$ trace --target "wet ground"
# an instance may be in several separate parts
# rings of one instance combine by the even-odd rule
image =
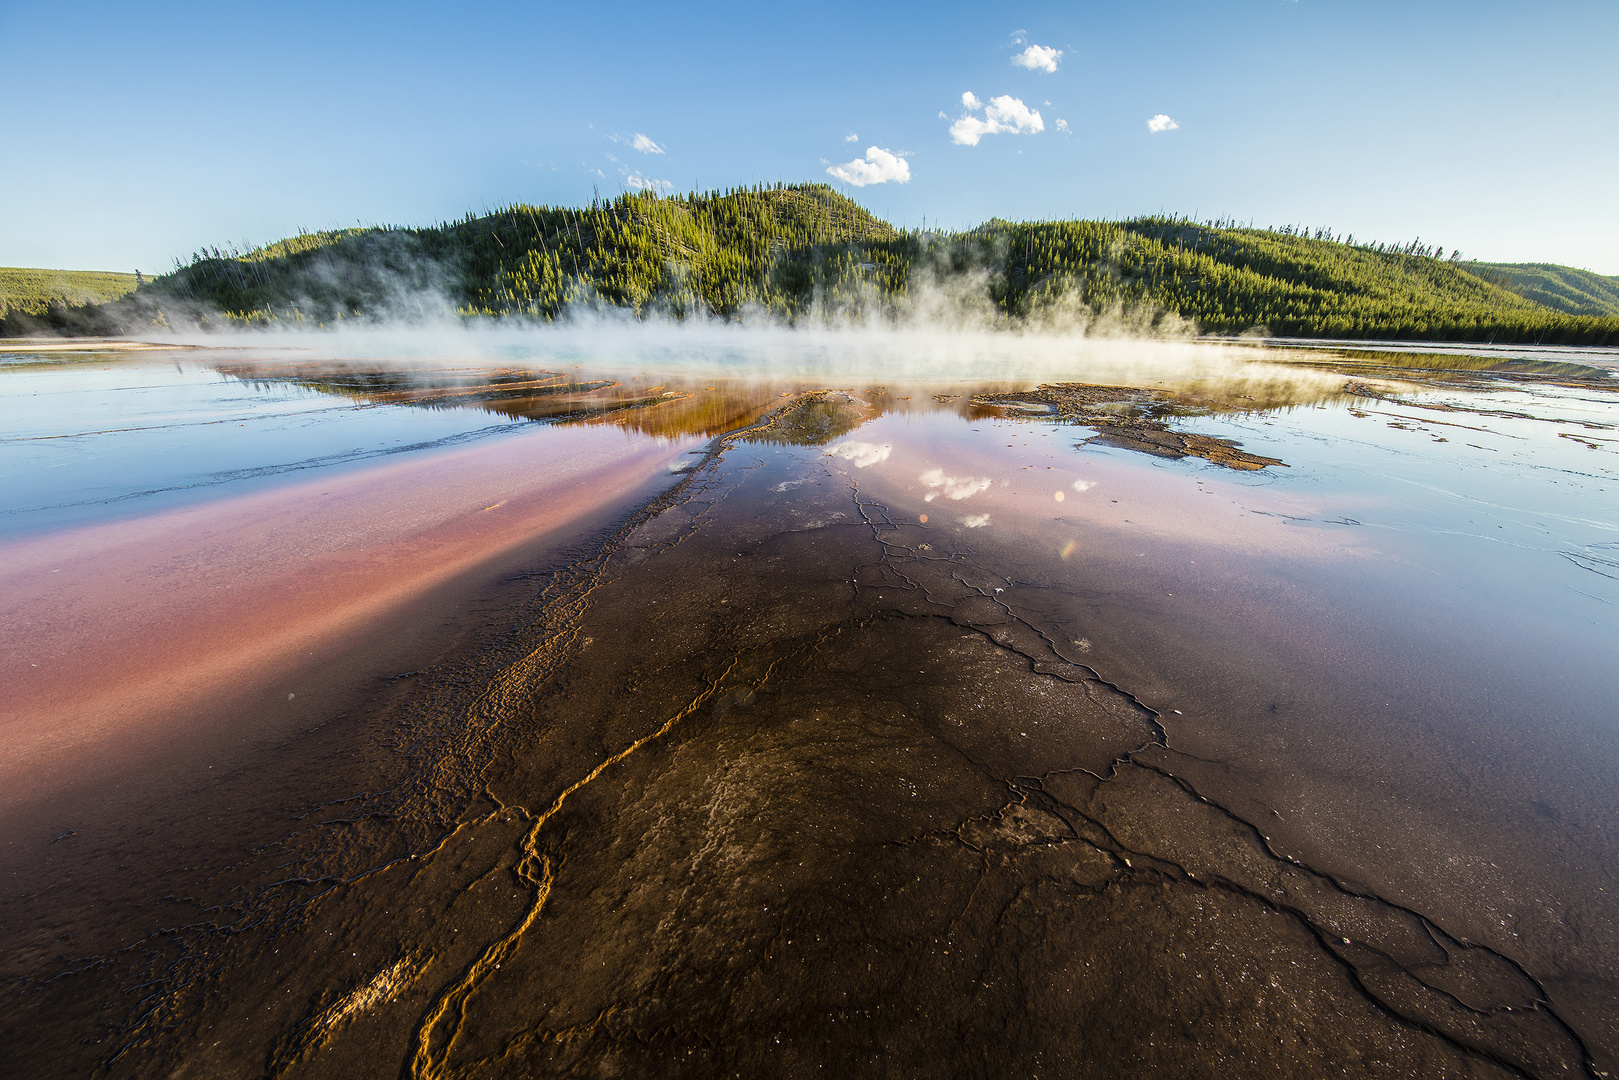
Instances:
[[[1379,357],[1302,355],[1292,380],[1267,355],[1225,351],[1177,382],[1186,353],[1152,369],[1109,355],[1034,371],[874,383],[806,365],[791,372],[524,363],[387,364],[267,356],[165,356],[216,397],[242,394],[258,414],[314,408],[358,450],[319,466],[390,529],[354,546],[386,573],[320,580],[434,579],[334,632],[307,667],[326,679],[325,713],[290,721],[252,697],[194,689],[190,727],[252,738],[166,739],[177,714],[153,703],[120,730],[157,732],[101,801],[46,782],[7,849],[5,1073],[138,1076],[953,1075],[1600,1076],[1619,1066],[1618,864],[1619,697],[1619,405],[1607,376],[1560,357],[1534,370],[1433,369]],[[191,539],[201,568],[232,566],[267,596],[354,513],[313,513],[314,492],[267,472],[302,435],[245,447],[244,487],[175,480],[173,463],[89,496],[16,499],[13,550],[49,550],[86,529]],[[485,526],[482,483],[545,471],[604,432],[618,442],[588,460],[624,485],[581,508],[523,488],[537,509],[508,535]],[[98,615],[89,589],[69,631],[49,629],[59,594],[7,585],[7,601],[89,657],[174,590],[137,560],[126,605]],[[414,435],[373,474],[395,425],[431,424],[435,440],[482,432],[484,457]],[[8,476],[49,468],[42,423],[0,448],[33,455]],[[60,772],[110,737],[94,733],[39,750]],[[204,545],[181,515],[232,508]],[[279,528],[297,539],[269,549],[240,533]],[[156,371],[147,356],[105,369]],[[163,668],[137,649],[129,670]]]

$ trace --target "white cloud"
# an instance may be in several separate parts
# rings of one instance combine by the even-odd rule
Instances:
[[[630,142],[631,148],[646,154],[665,154],[665,148],[661,146],[643,134],[637,132]]]
[[[905,183],[911,179],[909,164],[903,158],[888,150],[874,146],[868,148],[864,160],[858,159],[839,165],[828,166],[827,173],[856,187],[888,182]]]
[[[857,133],[851,133],[845,137],[843,141],[846,143],[850,143],[857,142],[859,137]]]
[[[982,136],[1003,133],[1037,133],[1044,130],[1044,123],[1038,111],[1032,110],[1020,100],[1009,95],[993,97],[986,106],[969,91],[962,95],[962,102],[968,112],[953,123],[948,130],[955,144],[976,146]],[[972,115],[981,109],[984,116]]]
[[[1096,486],[1095,482],[1082,479],[1078,479],[1073,482],[1072,487],[1074,491],[1082,493]]]
[[[1166,114],[1161,113],[1154,116],[1147,121],[1147,125],[1150,132],[1156,133],[1179,128],[1179,124]]]
[[[1055,127],[1057,131],[1065,133],[1071,133],[1070,127],[1068,123],[1065,119],[1059,118],[1055,121]]]
[[[856,441],[849,441],[823,449],[823,454],[843,458],[850,461],[858,468],[865,468],[888,459],[892,449],[890,444],[878,444]]]
[[[989,524],[990,518],[988,514],[970,515],[960,520],[960,524],[968,528],[977,528],[985,526]]]
[[[991,478],[985,477],[978,478],[972,477],[959,478],[945,475],[941,469],[936,468],[923,473],[919,478],[924,485],[935,490],[924,496],[924,501],[931,502],[941,493],[951,500],[962,500],[989,488],[993,482]]]
[[[637,190],[669,191],[673,189],[673,185],[669,180],[648,178],[635,171],[625,173],[624,180],[628,186]]]
[[[1063,54],[1062,50],[1031,44],[1023,52],[1012,57],[1012,63],[1032,70],[1039,70],[1047,72],[1055,72],[1059,61]]]

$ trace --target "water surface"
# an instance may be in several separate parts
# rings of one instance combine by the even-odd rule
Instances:
[[[227,728],[278,732],[259,753],[214,753],[219,778],[130,785],[146,831],[40,816],[13,861],[7,924],[30,944],[14,965],[20,1022],[119,1074],[352,1075],[375,1068],[421,1076],[923,1071],[957,1075],[1354,1072],[1382,1075],[1594,1075],[1619,1063],[1615,918],[1619,560],[1619,410],[1607,375],[1559,354],[1532,369],[1217,346],[863,337],[666,339],[626,332],[616,337],[485,341],[380,361],[357,347],[33,360],[6,371],[8,487],[10,623],[43,627],[15,647],[107,659],[85,690],[191,678],[193,714],[231,700]],[[414,624],[426,665],[339,717],[340,686],[304,736],[262,701],[209,684],[242,641],[311,641],[299,670],[354,684],[379,671],[377,648],[343,649]],[[36,752],[67,767],[109,737],[64,690],[61,723],[85,733]],[[1278,464],[1237,470],[1174,449],[1192,435],[1230,441]],[[448,619],[432,591],[482,566],[478,620]],[[47,583],[53,555],[101,569],[77,590]],[[62,899],[119,865],[125,887]],[[112,1011],[91,1004],[121,987],[141,987]],[[140,723],[164,731],[175,713],[151,705]],[[258,590],[245,609],[221,585]],[[183,678],[170,651],[201,658]]]

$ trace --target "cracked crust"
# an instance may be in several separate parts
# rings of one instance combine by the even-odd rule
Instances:
[[[1077,659],[1019,596],[1040,588],[893,514],[825,460],[792,466],[793,499],[769,499],[784,471],[737,433],[715,442],[692,473],[580,561],[548,578],[526,631],[513,636],[495,676],[428,694],[429,711],[458,710],[432,789],[392,796],[389,813],[447,822],[428,842],[360,873],[331,873],[279,923],[237,922],[240,941],[209,944],[175,974],[127,1041],[145,1064],[184,1075],[334,1076],[396,1071],[408,1077],[787,1075],[1142,1075],[1593,1076],[1589,1052],[1524,964],[1447,931],[1439,921],[1275,851],[1260,827],[1214,801],[1184,776],[1161,717]],[[358,858],[331,840],[344,828],[328,818],[305,837],[307,866]],[[793,420],[794,400],[755,431],[835,425],[837,413],[820,397],[814,415]],[[230,1032],[217,1051],[204,1033]]]

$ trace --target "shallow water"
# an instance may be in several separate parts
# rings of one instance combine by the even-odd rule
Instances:
[[[103,658],[17,713],[12,739],[51,705],[77,737],[36,738],[29,772],[65,775],[114,736],[85,701],[153,677],[190,686],[184,731],[229,729],[233,738],[164,742],[180,713],[160,694],[120,730],[158,731],[138,776],[97,765],[125,794],[94,811],[70,800],[31,814],[8,851],[17,1075],[69,1040],[110,1074],[352,1075],[376,1069],[420,1075],[922,1071],[978,1075],[1181,1072],[1553,1075],[1619,1066],[1618,866],[1619,400],[1603,380],[1554,374],[1397,379],[1397,373],[1220,347],[925,340],[903,366],[904,340],[663,343],[632,335],[548,347],[505,340],[392,361],[270,350],[46,361],[4,370],[8,626],[25,627],[7,653]],[[201,643],[189,668],[163,658],[188,636],[224,647],[313,641],[294,670],[325,680],[308,713],[217,683],[225,663]],[[1153,415],[1175,431],[1230,439],[1284,464],[1247,472],[1090,440],[1105,417]],[[1074,424],[1044,407],[973,399],[1065,380],[1165,388]],[[379,690],[388,638],[415,634],[423,668]],[[41,584],[76,543],[101,574],[72,589]],[[443,588],[476,577],[477,615],[449,616]],[[247,608],[208,589],[228,574],[258,596]],[[498,494],[523,512],[493,528]],[[600,496],[566,504],[560,480]]]

